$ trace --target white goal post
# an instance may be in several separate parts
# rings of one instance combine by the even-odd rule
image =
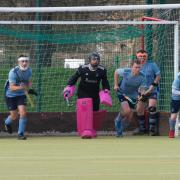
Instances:
[[[108,11],[116,11],[123,10],[121,11],[132,10],[139,10],[158,9],[178,9],[180,8],[180,4],[152,4],[150,5],[123,5],[105,6],[89,6],[71,7],[0,7],[0,12],[40,12],[38,13],[47,12],[87,12]]]

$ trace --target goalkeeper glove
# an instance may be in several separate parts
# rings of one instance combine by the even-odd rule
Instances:
[[[71,92],[67,90],[63,92],[63,95],[65,99],[68,98],[69,98],[70,93]]]
[[[159,86],[157,85],[159,84],[155,82],[154,81],[151,85],[155,87]]]
[[[139,98],[139,101],[146,102],[148,100],[149,96],[149,95],[142,94]]]
[[[33,95],[38,96],[38,93],[33,89],[29,89],[28,92],[28,94],[32,94]]]

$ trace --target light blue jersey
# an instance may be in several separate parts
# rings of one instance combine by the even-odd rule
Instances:
[[[179,72],[176,78],[175,78],[172,84],[172,90],[180,91],[180,74]],[[175,100],[180,100],[180,95],[177,95],[172,93],[172,99]]]
[[[24,71],[20,70],[20,69],[17,65],[16,67],[10,70],[8,77],[8,79],[5,86],[5,95],[8,97],[13,97],[25,95],[25,94],[24,90],[11,91],[9,85],[11,83],[18,85],[22,84],[20,83],[25,83],[23,84],[28,85],[30,79],[32,75],[32,70],[33,69],[29,68],[28,69]]]
[[[141,71],[145,76],[148,88],[154,81],[154,80],[158,74],[159,76],[160,74],[160,70],[156,64],[157,63],[155,63],[151,61],[147,61],[141,68]],[[158,91],[157,87],[156,87],[153,92],[158,92]]]
[[[116,72],[119,76],[123,78],[120,82],[119,89],[120,93],[124,94],[129,97],[133,99],[137,99],[138,94],[138,90],[141,88],[146,89],[147,87],[146,80],[144,75],[141,71],[139,74],[140,75],[133,75],[132,70],[129,68],[125,68],[123,69],[117,69]]]

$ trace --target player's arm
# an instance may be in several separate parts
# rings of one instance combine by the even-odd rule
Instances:
[[[172,84],[172,94],[175,95],[180,95],[180,86],[179,88],[180,81],[179,74],[178,77],[174,79],[173,83]]]
[[[30,79],[27,84],[28,88],[32,88],[32,80]]]
[[[119,68],[121,69],[116,69],[114,73],[114,90],[117,91],[118,91],[119,87],[119,76],[123,76],[124,73],[124,69],[123,69]]]
[[[37,91],[33,88],[32,87],[32,78],[31,80],[32,74],[32,69],[30,69],[30,74],[29,79],[27,83],[27,90],[26,88],[27,93],[33,95],[38,96],[38,95]]]
[[[172,89],[172,94],[175,95],[180,95],[180,90]]]
[[[160,69],[158,67],[154,62],[153,64],[153,68],[152,66],[155,76],[155,78],[151,85],[151,87],[149,87],[153,90],[156,86],[157,87],[160,81],[161,77],[160,73]]]
[[[156,75],[156,77],[154,81],[154,83],[159,84],[159,82],[161,78],[161,76],[160,75]]]
[[[75,85],[78,79],[81,75],[82,67],[79,67],[75,73],[75,74],[70,77],[67,84],[70,86]]]
[[[154,88],[153,89],[150,85],[149,89],[146,82],[146,80],[147,79],[143,78],[140,86],[138,90],[139,95],[138,99],[139,101],[143,101],[143,102],[147,101],[151,92],[152,92]]]
[[[119,76],[117,71],[115,71],[114,74],[114,89],[116,92],[119,88],[118,84],[119,80]]]
[[[35,89],[32,88],[32,81],[30,79],[27,86],[28,87],[27,90],[28,94],[29,94],[33,95],[38,96],[38,94]]]
[[[149,88],[149,92],[150,90],[153,91],[155,87],[158,87],[161,76],[160,75],[156,75],[156,77],[152,83]]]
[[[70,77],[67,83],[67,86],[64,88],[63,93],[64,98],[68,103],[69,105],[69,101],[68,98],[72,97],[74,95],[75,91],[75,85],[77,81],[81,75],[82,71],[82,66],[80,66],[75,73],[75,74]]]
[[[25,89],[25,85],[22,84],[18,85],[15,84],[10,82],[10,90],[13,91],[24,90]]]
[[[107,78],[107,71],[108,70],[104,69],[104,73],[102,79],[102,86],[104,90],[106,90],[104,89],[110,90],[110,87],[109,82]]]

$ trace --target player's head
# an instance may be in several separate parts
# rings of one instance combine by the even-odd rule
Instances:
[[[136,59],[132,61],[131,64],[132,73],[135,75],[138,75],[140,72],[141,64],[140,60]]]
[[[147,63],[146,62],[148,58],[148,54],[147,51],[143,50],[138,50],[136,53],[137,60],[138,58],[141,62],[141,64]]]
[[[18,64],[21,70],[23,71],[27,70],[29,66],[29,62],[30,58],[29,57],[24,55],[20,55],[18,58]]]
[[[95,68],[96,67],[100,64],[100,57],[99,53],[95,52],[91,52],[93,53],[89,54],[88,58],[89,62],[91,65],[91,66]]]

